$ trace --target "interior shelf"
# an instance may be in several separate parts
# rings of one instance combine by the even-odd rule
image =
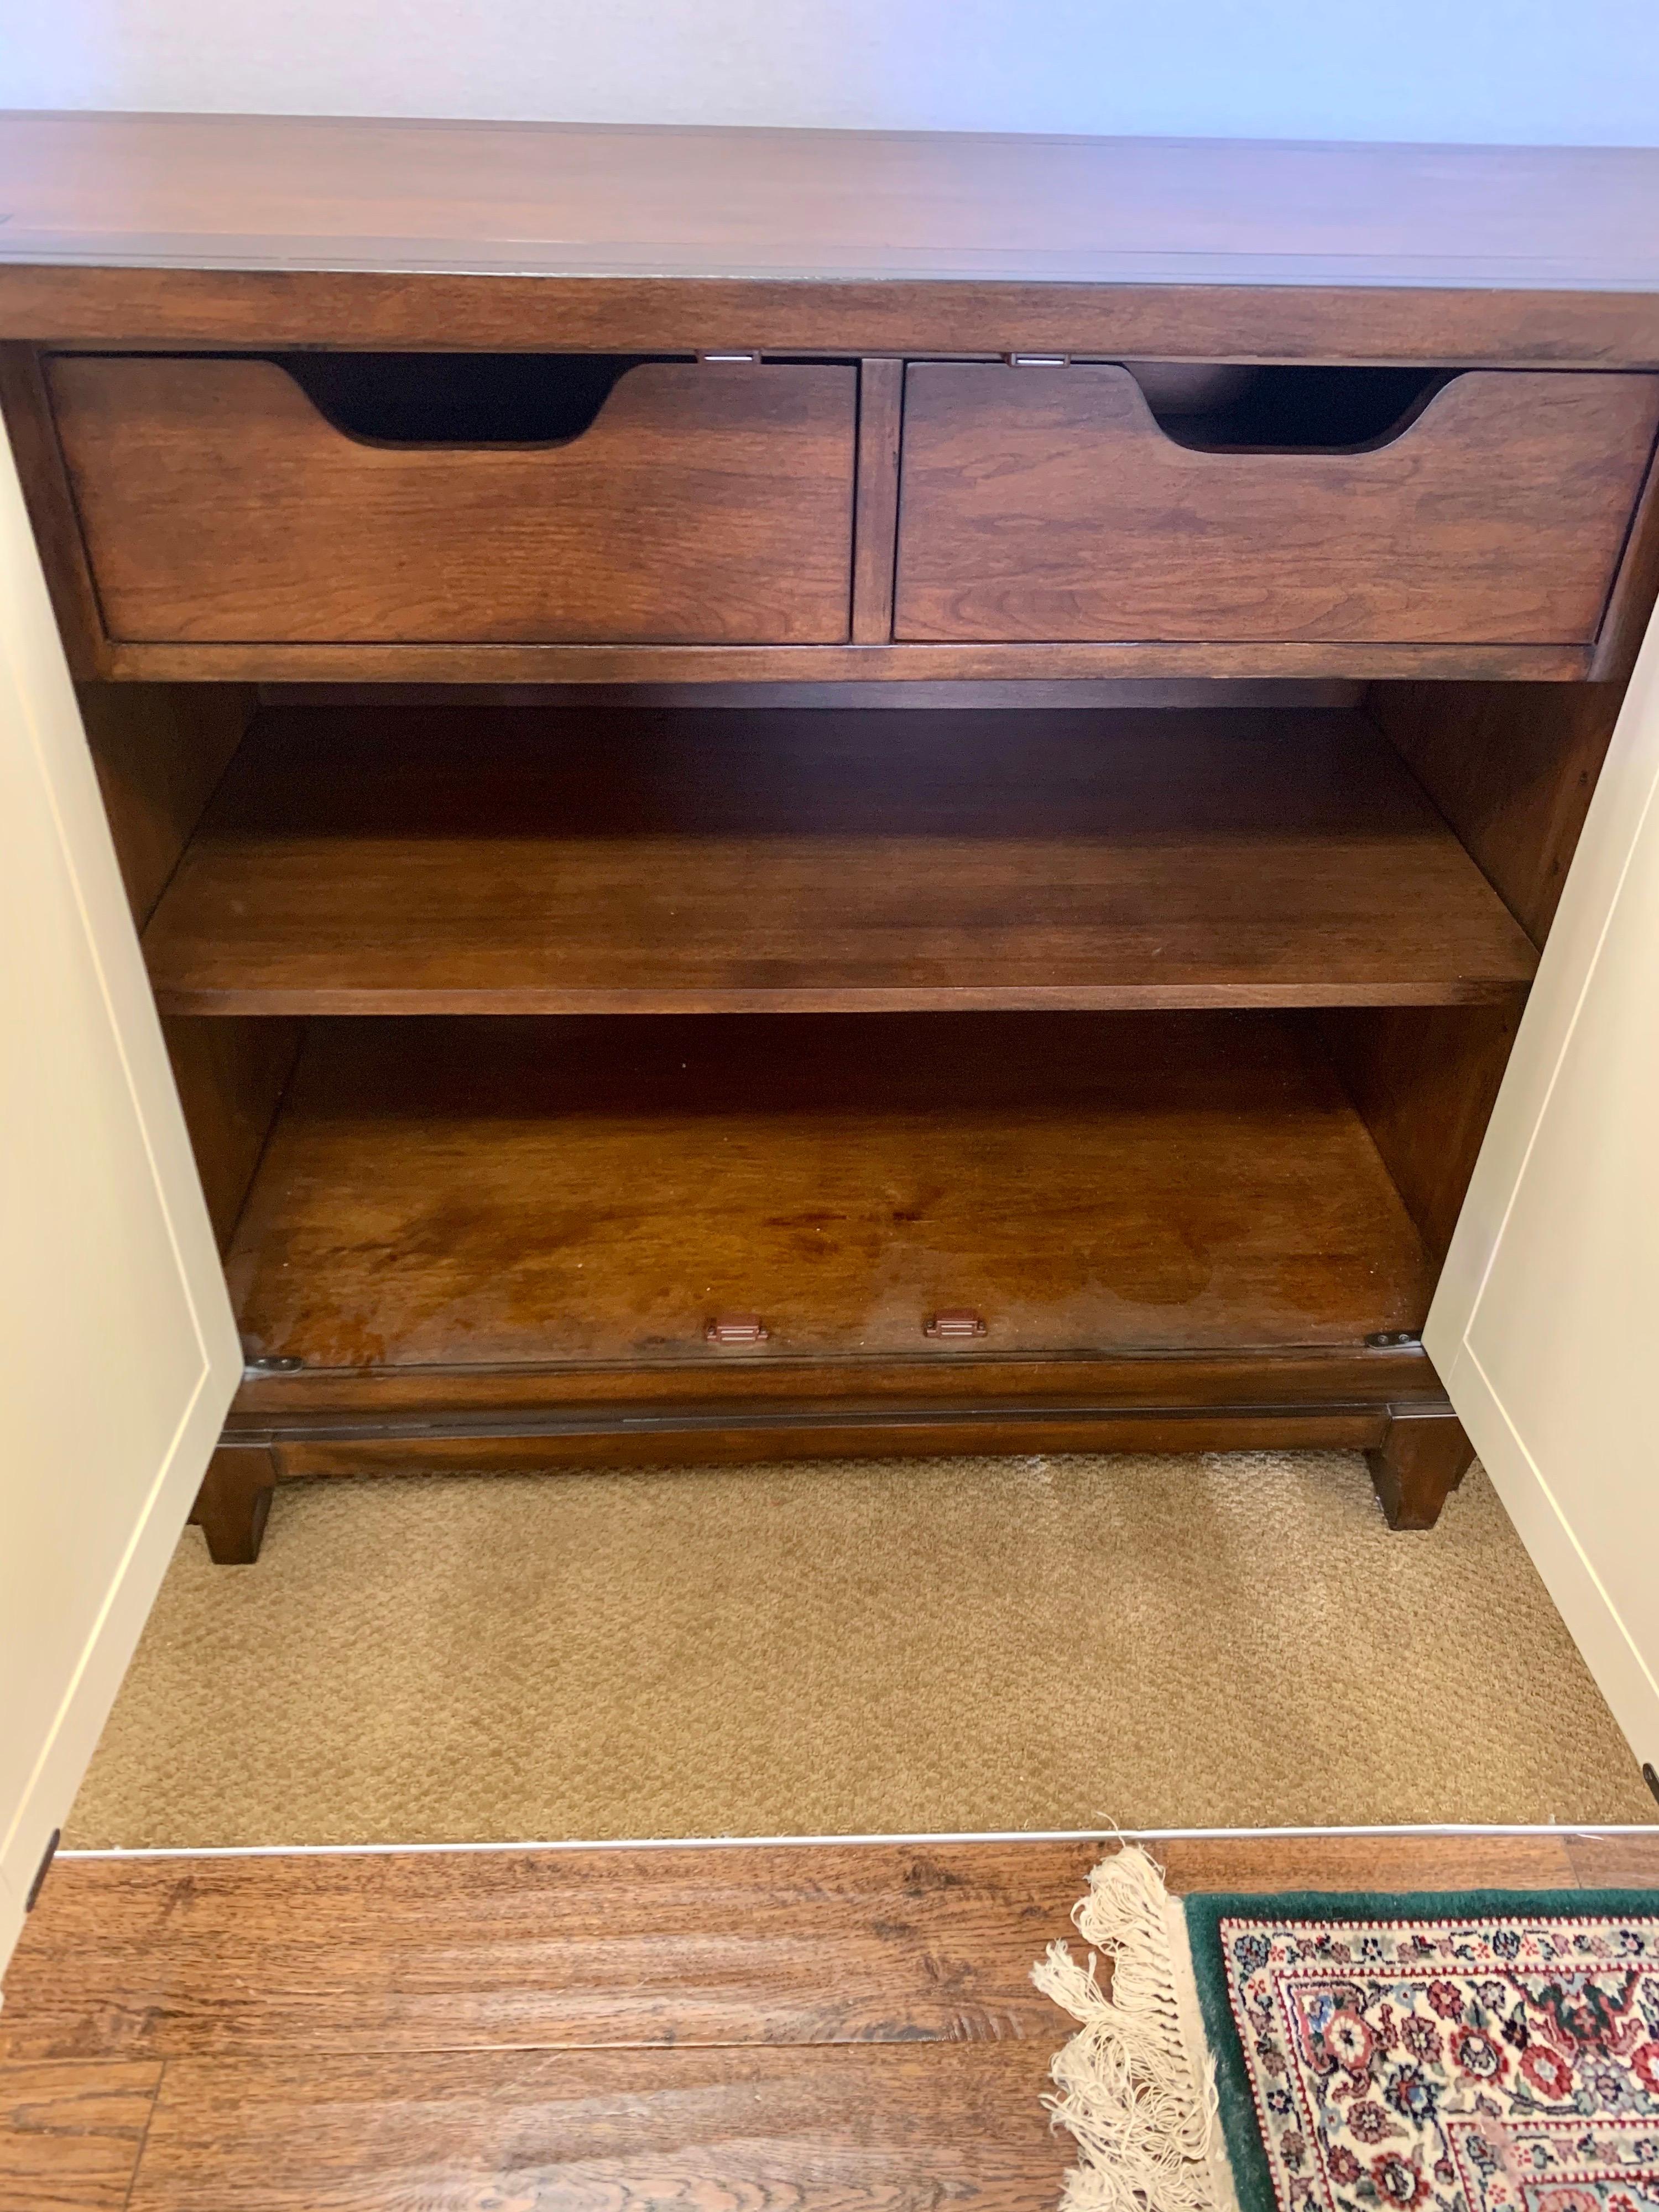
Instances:
[[[1264,1007],[1468,1003],[1515,994],[1534,974],[1534,950],[1385,739],[1355,711],[1248,709],[1094,712],[337,707],[262,709],[150,924],[144,944],[161,1006],[173,1013],[434,1014]]]
[[[228,1257],[228,1274],[250,1355],[334,1370],[893,1358],[951,1360],[1013,1353],[1340,1346],[1421,1325],[1433,1274],[1421,1241],[1305,1015],[1084,1015],[349,1021],[313,1023]],[[737,1350],[707,1340],[708,1323],[731,1315],[759,1322],[766,1336]],[[957,1344],[924,1333],[941,1313],[975,1319],[984,1332]]]

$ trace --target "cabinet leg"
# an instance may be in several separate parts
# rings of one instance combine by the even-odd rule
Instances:
[[[1373,1483],[1390,1527],[1405,1531],[1433,1528],[1447,1497],[1458,1486],[1474,1454],[1461,1423],[1452,1414],[1401,1408],[1394,1410],[1382,1445],[1366,1453]]]
[[[220,1449],[214,1453],[190,1518],[202,1528],[210,1559],[216,1565],[252,1564],[258,1559],[272,1496],[276,1471],[275,1457],[267,1447]]]

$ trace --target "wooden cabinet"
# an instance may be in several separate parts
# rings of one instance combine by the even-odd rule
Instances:
[[[1650,467],[1659,410],[1658,280],[1539,289],[1481,229],[1497,155],[1472,187],[1452,282],[1419,281],[1445,194],[1401,149],[1372,149],[1418,242],[1274,286],[1262,237],[1294,257],[1298,216],[1218,185],[1212,219],[1249,234],[1198,283],[1186,247],[1123,272],[1075,234],[1078,175],[1121,149],[1000,149],[994,192],[942,143],[934,192],[907,169],[866,222],[859,144],[807,148],[827,230],[772,252],[720,211],[768,204],[768,146],[651,137],[603,222],[568,132],[480,139],[485,198],[493,148],[533,146],[550,198],[536,248],[507,173],[495,232],[443,255],[384,243],[413,212],[410,135],[308,125],[321,182],[291,218],[334,225],[326,267],[283,228],[291,126],[252,124],[204,153],[188,118],[110,119],[122,178],[213,160],[244,245],[210,252],[163,199],[105,202],[96,256],[47,185],[20,190],[0,258],[3,392],[241,1329],[246,1368],[198,1509],[216,1557],[251,1558],[271,1482],[292,1474],[852,1453],[1337,1444],[1364,1448],[1395,1522],[1430,1524],[1468,1450],[1420,1333],[1659,575]],[[53,142],[95,198],[94,125],[66,118]],[[954,193],[975,212],[980,246],[922,234]],[[674,207],[701,243],[639,242]],[[372,202],[382,243],[337,244]],[[1069,237],[1063,269],[1028,242]]]

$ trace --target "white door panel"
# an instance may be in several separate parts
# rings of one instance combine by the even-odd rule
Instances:
[[[1424,1336],[1492,1478],[1638,1757],[1659,1767],[1659,653],[1656,625],[1632,679]]]
[[[9,450],[0,442],[0,1964],[9,1954],[35,1867],[73,1796],[211,1453],[240,1364],[234,1322],[76,707]]]

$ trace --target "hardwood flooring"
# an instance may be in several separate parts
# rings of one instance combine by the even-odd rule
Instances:
[[[545,2212],[738,2203],[800,2212],[949,2205],[1034,2212],[1056,2205],[1067,2154],[1039,2103],[1066,2021],[1028,1983],[1029,1966],[1067,1921],[1100,1844],[1030,1841],[63,1861],[53,1872],[9,1972],[0,2024],[0,2212]],[[1226,1837],[1173,1840],[1157,1848],[1177,1889],[1659,1887],[1659,1828],[1637,1835]]]
[[[0,2068],[0,2205],[7,2212],[125,2212],[163,2070],[155,2062],[71,2062],[54,2064],[8,2064]]]

